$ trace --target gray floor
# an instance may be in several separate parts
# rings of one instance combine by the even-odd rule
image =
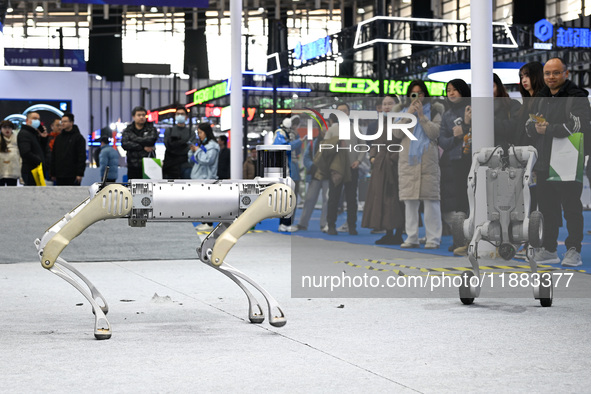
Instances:
[[[362,391],[393,392],[589,392],[591,340],[588,327],[591,322],[589,288],[591,275],[574,273],[570,287],[557,288],[552,308],[542,308],[529,289],[508,289],[512,298],[507,298],[504,289],[487,288],[471,307],[460,304],[456,291],[415,289],[409,294],[392,293],[381,298],[369,298],[365,295],[334,298],[291,297],[298,275],[312,267],[319,273],[395,275],[395,271],[376,272],[366,258],[379,260],[391,268],[407,265],[406,274],[425,274],[420,268],[455,267],[468,264],[464,259],[451,258],[268,233],[246,234],[229,254],[227,261],[257,281],[279,301],[289,321],[283,328],[248,323],[246,298],[236,285],[216,271],[196,261],[169,257],[184,254],[190,255],[194,246],[181,245],[184,237],[195,243],[197,235],[181,226],[157,225],[128,233],[110,232],[106,222],[99,232],[89,232],[92,243],[81,237],[66,249],[75,265],[97,286],[109,303],[113,338],[98,342],[93,335],[94,320],[89,304],[72,286],[42,268],[36,260],[18,251],[34,250],[31,238],[39,237],[48,225],[35,224],[29,230],[22,225],[2,226],[2,234],[7,239],[24,230],[20,242],[12,245],[13,264],[0,264],[0,378],[0,392],[12,393],[47,392],[218,392],[224,390],[255,392],[358,392]],[[155,243],[151,237],[158,234],[178,240],[173,252],[165,242]],[[122,247],[131,241],[141,244],[137,250]],[[103,251],[108,258],[92,262]],[[338,263],[346,255],[350,264]]]

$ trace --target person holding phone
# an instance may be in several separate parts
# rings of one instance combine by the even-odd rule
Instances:
[[[471,90],[463,79],[454,79],[447,83],[447,97],[449,108],[442,117],[439,140],[438,142],[441,149],[440,165],[441,173],[441,209],[443,222],[450,227],[456,215],[460,212],[469,213],[469,206],[467,194],[467,178],[471,164],[471,111],[470,102]],[[453,245],[450,249],[456,255],[467,255],[467,245]]]
[[[220,147],[216,140],[210,123],[205,122],[198,125],[198,139],[195,144],[191,144],[188,154],[188,160],[193,166],[191,172],[191,179],[217,179],[218,165]],[[196,231],[209,231],[213,230],[213,223],[206,223],[196,226]]]

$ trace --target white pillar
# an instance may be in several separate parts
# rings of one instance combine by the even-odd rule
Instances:
[[[492,0],[478,0],[470,2],[471,24],[471,74],[472,82],[471,86],[472,98],[471,102],[472,108],[472,149],[474,153],[484,147],[492,147],[494,143],[494,118],[493,85],[492,11]],[[475,201],[480,202],[476,205],[475,218],[475,224],[479,225],[487,220],[487,204],[483,203],[487,201],[486,186],[486,177],[485,170],[481,169],[477,175],[477,189],[475,193]],[[480,242],[478,246],[478,255],[482,258],[487,258],[493,253],[495,248],[486,242]]]
[[[472,83],[471,87],[472,97],[472,109],[473,125],[478,125],[472,129],[472,143],[473,151],[477,151],[483,147],[491,147],[494,143],[493,123],[494,119],[493,88],[493,67],[492,0],[470,1],[471,25],[471,71]]]
[[[231,27],[231,97],[230,97],[232,125],[230,138],[231,150],[231,179],[241,179],[242,177],[243,122],[242,113],[243,104],[242,87],[242,60],[241,53],[242,49],[241,44],[242,22],[242,0],[230,0]]]

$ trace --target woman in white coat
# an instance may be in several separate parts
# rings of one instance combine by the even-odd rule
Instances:
[[[1,134],[0,137],[0,186],[16,186],[21,172],[21,159],[18,148],[16,136],[13,131],[15,127],[11,121],[5,120],[0,123]]]
[[[403,146],[398,163],[399,185],[399,199],[405,203],[405,229],[407,236],[406,240],[401,244],[401,248],[418,248],[419,208],[422,201],[424,208],[424,220],[426,231],[426,249],[438,249],[441,241],[442,227],[440,205],[440,177],[438,140],[441,122],[441,118],[444,108],[442,104],[430,100],[428,91],[423,81],[415,80],[409,86],[407,93],[409,105],[402,111],[416,116],[417,120],[416,127],[409,129],[418,140],[412,140],[399,129],[394,129],[394,136],[402,139],[401,145]]]

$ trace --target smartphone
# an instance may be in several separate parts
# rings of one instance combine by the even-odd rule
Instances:
[[[532,114],[530,113],[529,115],[530,119],[534,120],[535,122],[542,123],[546,122],[546,120],[543,116],[535,115],[537,114]]]

